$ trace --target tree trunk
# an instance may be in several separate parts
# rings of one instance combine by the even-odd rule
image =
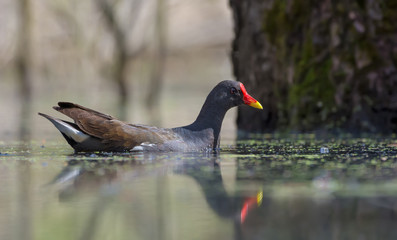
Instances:
[[[397,2],[392,0],[354,1],[330,0],[310,1],[290,0],[286,1],[262,0],[230,0],[235,22],[235,37],[232,47],[232,61],[236,78],[245,84],[248,91],[262,103],[264,110],[259,112],[249,108],[240,108],[238,112],[237,125],[242,132],[269,132],[289,130],[301,132],[322,131],[327,132],[332,131],[392,133],[397,132]]]

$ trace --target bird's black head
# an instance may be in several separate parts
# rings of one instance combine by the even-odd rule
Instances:
[[[216,85],[213,90],[209,93],[201,110],[195,122],[189,125],[182,128],[192,131],[200,131],[209,128],[213,130],[213,145],[214,147],[218,146],[219,135],[223,119],[227,111],[231,108],[240,105],[245,104],[257,108],[262,109],[261,104],[247,93],[243,84],[237,81],[225,80]]]
[[[248,94],[243,84],[237,81],[225,80],[216,85],[210,93],[208,97],[210,101],[218,107],[220,107],[226,110],[230,109],[230,108],[244,104],[251,106],[256,108],[263,109],[260,103]]]

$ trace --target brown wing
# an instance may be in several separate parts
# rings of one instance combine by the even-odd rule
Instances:
[[[132,125],[116,119],[113,117],[79,105],[67,102],[59,102],[57,106],[54,109],[66,115],[74,120],[81,130],[87,134],[95,137],[101,139],[104,144],[108,144],[110,148],[121,148],[130,149],[142,143],[147,143],[160,144],[167,140],[173,139],[177,136],[169,129],[164,129],[142,125]]]

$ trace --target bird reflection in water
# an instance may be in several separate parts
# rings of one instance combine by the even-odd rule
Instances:
[[[86,160],[82,161],[76,160],[69,160],[67,165],[55,178],[50,184],[56,186],[60,187],[59,193],[59,197],[60,201],[67,201],[71,198],[75,198],[80,196],[80,194],[85,194],[89,193],[91,194],[95,191],[102,191],[102,192],[106,189],[110,189],[110,185],[117,179],[117,168],[112,167],[113,163],[97,160]]]
[[[122,185],[131,182],[149,178],[162,178],[170,175],[181,176],[186,176],[194,180],[199,186],[208,205],[213,212],[220,217],[226,219],[230,219],[236,227],[242,224],[246,220],[247,216],[260,206],[262,202],[263,194],[261,190],[244,192],[244,195],[240,194],[228,193],[225,188],[223,181],[221,172],[219,155],[207,153],[192,153],[152,154],[147,153],[132,155],[125,161],[118,161],[100,160],[100,158],[95,158],[95,160],[85,160],[73,159],[68,161],[67,165],[50,184],[59,191],[58,195],[61,202],[81,199],[84,195],[95,196],[97,200],[92,205],[92,210],[88,219],[87,226],[83,231],[81,239],[88,239],[93,238],[93,235],[97,228],[98,220],[103,214],[107,206],[116,199],[127,199],[131,194],[134,202],[139,198],[140,190],[136,190],[133,194],[125,193]],[[154,201],[164,201],[167,197],[167,186],[160,195],[155,195],[158,199]],[[166,222],[170,220],[167,216],[160,218],[159,222]],[[156,203],[164,208],[170,208],[160,203]],[[145,218],[140,215],[139,218]]]
[[[240,219],[241,223],[244,223],[245,220],[249,211],[251,211],[257,207],[261,205],[263,198],[263,192],[262,190],[258,192],[256,196],[247,198],[244,202],[240,213]]]

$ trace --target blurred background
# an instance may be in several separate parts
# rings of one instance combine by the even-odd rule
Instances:
[[[104,112],[132,123],[153,124],[164,127],[174,127],[191,123],[196,117],[206,96],[215,84],[224,79],[233,79],[230,60],[230,45],[233,35],[232,17],[227,0],[144,0],[97,0],[89,1],[67,0],[42,0],[38,1],[22,0],[0,0],[0,102],[0,114],[1,119],[0,136],[1,140],[14,140],[22,138],[31,138],[37,140],[62,138],[49,122],[38,116],[36,112],[42,112],[59,117],[63,117],[51,108],[59,101],[71,101]],[[225,138],[234,138],[234,121],[235,111],[230,111],[226,117],[223,128]]]
[[[264,111],[243,107],[228,112],[223,127],[222,139],[234,139],[237,125],[239,137],[247,133],[310,132],[325,136],[329,133],[378,134],[397,134],[397,2],[393,0],[317,1],[313,2],[258,0],[201,0],[182,1],[176,0],[93,0],[89,1],[43,0],[39,1],[23,0],[1,0],[0,33],[1,118],[0,137],[6,140],[30,138],[37,139],[60,137],[50,124],[35,115],[39,111],[59,116],[50,108],[59,101],[71,101],[112,115],[128,122],[150,124],[165,127],[175,127],[191,123],[196,117],[205,98],[214,85],[223,79],[235,79],[243,82],[249,93],[262,103]]]

